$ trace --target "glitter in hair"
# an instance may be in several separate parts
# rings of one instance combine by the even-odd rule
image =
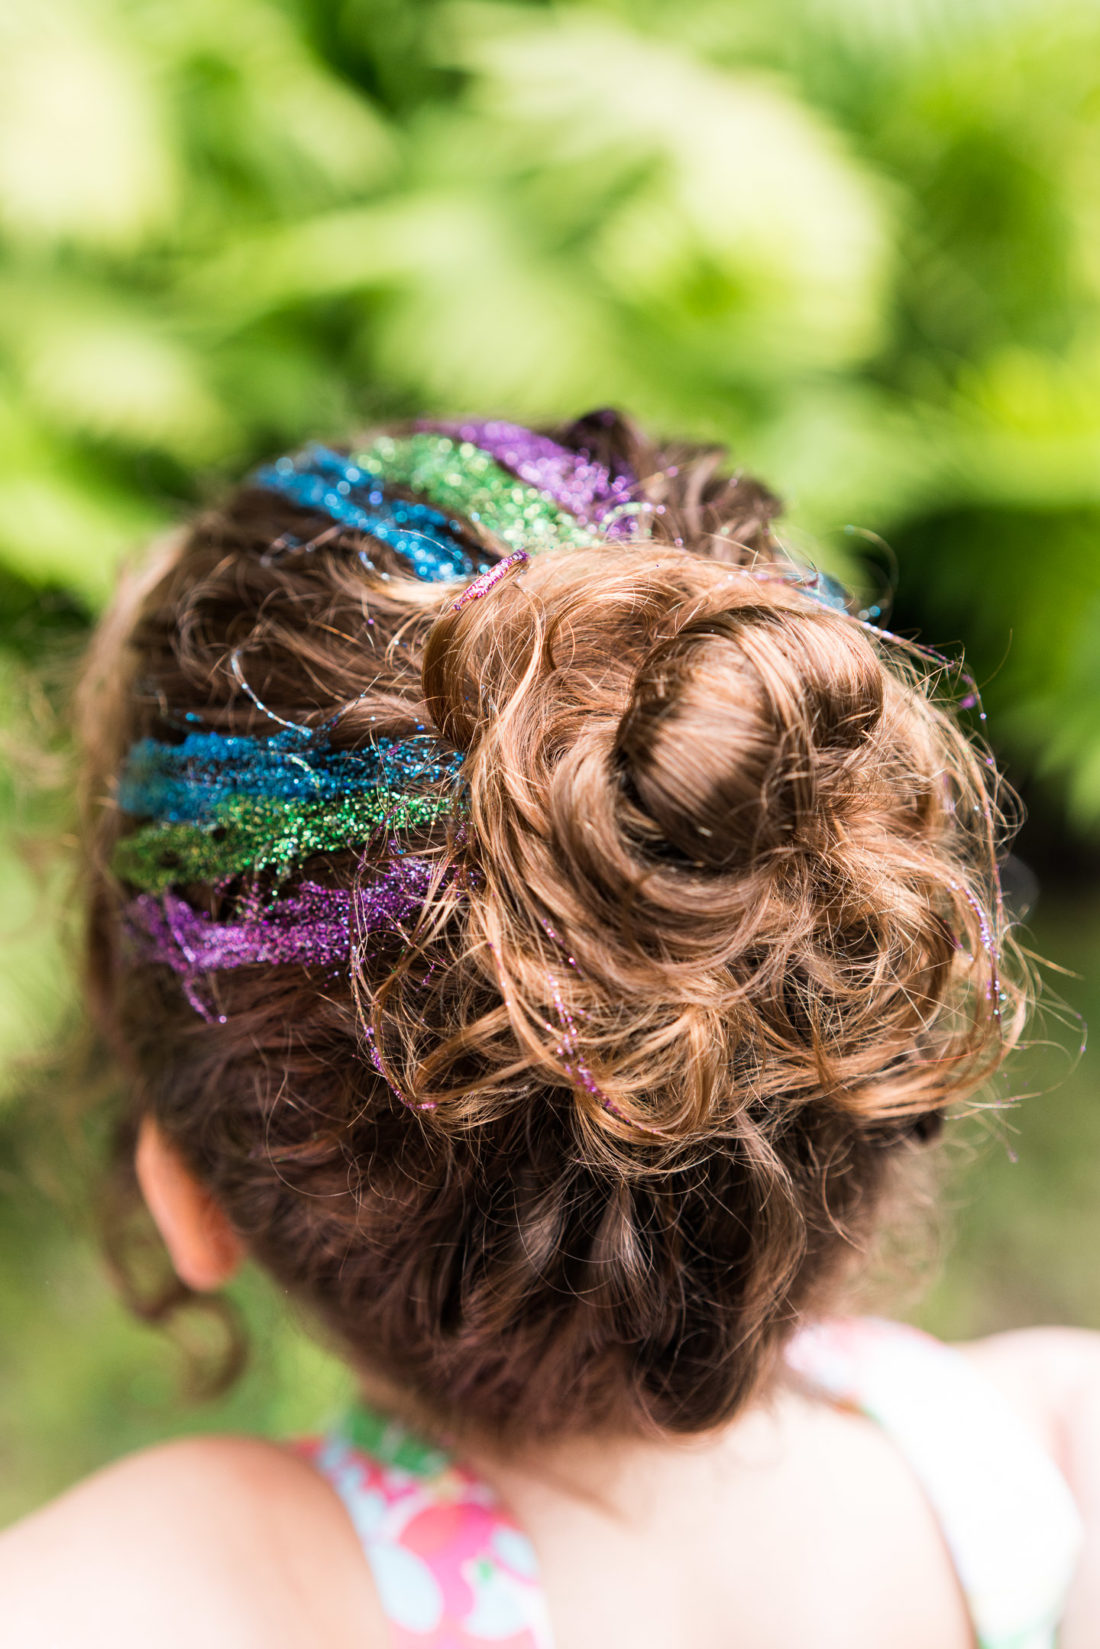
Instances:
[[[345,851],[365,845],[380,830],[426,828],[454,811],[454,798],[370,789],[319,802],[287,802],[243,795],[230,796],[213,807],[204,823],[151,823],[119,841],[112,862],[116,876],[133,886],[154,894],[174,885],[221,883],[241,874],[269,870],[282,880],[302,861],[315,854]]]
[[[563,446],[549,437],[507,421],[491,420],[460,422],[422,422],[417,425],[419,431],[434,431],[478,448],[534,488],[547,495],[580,523],[605,527],[608,537],[628,537],[636,528],[631,506],[638,481],[626,467],[613,470],[584,453]]]
[[[302,508],[316,511],[389,547],[410,562],[413,576],[425,582],[448,582],[473,577],[488,565],[482,555],[472,553],[465,543],[462,524],[428,504],[386,497],[383,474],[375,467],[350,460],[322,446],[312,445],[296,456],[285,456],[254,474],[253,485],[281,494]],[[267,552],[269,557],[287,550],[310,549],[296,541],[284,540]],[[369,553],[360,553],[364,566],[373,571],[375,565]]]
[[[459,611],[471,602],[485,596],[510,572],[517,567],[526,564],[529,560],[527,553],[520,549],[496,564],[467,587],[452,604],[452,611]]]
[[[244,901],[230,920],[217,920],[174,893],[140,895],[127,906],[127,929],[143,961],[167,965],[180,977],[192,981],[207,973],[253,965],[352,966],[360,940],[384,932],[402,933],[409,918],[421,910],[436,869],[424,858],[398,857],[375,878],[351,891],[328,888],[306,881],[291,893],[264,906],[254,899]]]
[[[289,727],[265,739],[203,731],[191,733],[174,745],[147,737],[132,745],[119,780],[117,800],[121,810],[135,817],[182,823],[204,823],[232,797],[249,796],[287,803],[324,803],[374,788],[393,792],[424,787],[454,786],[462,766],[463,753],[447,749],[428,733],[398,740],[381,738],[358,749],[334,749],[323,736]]]
[[[513,550],[524,548],[531,552],[552,548],[591,547],[607,535],[578,521],[547,493],[520,480],[472,442],[455,439],[447,435],[420,430],[407,437],[381,436],[355,456],[355,463],[384,475],[389,483],[422,495],[438,509],[468,518]]]

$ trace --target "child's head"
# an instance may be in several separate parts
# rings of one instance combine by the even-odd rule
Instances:
[[[546,439],[475,425],[471,439],[399,430],[346,458],[322,451],[262,473],[205,516],[118,600],[89,666],[83,718],[89,770],[91,988],[99,1016],[131,1075],[132,1124],[149,1116],[258,1260],[335,1332],[353,1360],[397,1383],[448,1422],[514,1436],[607,1426],[698,1432],[727,1418],[758,1389],[800,1312],[826,1304],[872,1236],[896,1167],[985,1076],[1016,1037],[1021,1003],[1002,966],[989,765],[971,750],[908,653],[799,579],[768,529],[771,498],[753,482],[719,475],[712,455],[650,449],[620,421],[602,417]],[[494,581],[482,569],[529,550]]]

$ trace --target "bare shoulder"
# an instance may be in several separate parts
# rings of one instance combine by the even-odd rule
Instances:
[[[338,1649],[351,1640],[366,1648],[383,1641],[364,1559],[348,1519],[331,1489],[306,1461],[271,1443],[241,1437],[204,1437],[173,1442],[133,1455],[87,1479],[0,1536],[0,1603],[9,1649],[128,1649],[153,1642],[166,1649],[202,1642],[206,1649],[293,1649],[322,1641]]]
[[[1097,1643],[1100,1630],[1100,1333],[1066,1328],[1042,1328],[998,1335],[964,1348],[972,1359],[1001,1387],[1008,1399],[1031,1417],[1061,1468],[1077,1504],[1083,1523],[1083,1547],[1061,1625],[1059,1642],[1066,1649],[1084,1649]]]
[[[1083,1410],[1100,1403],[1100,1334],[1086,1330],[1060,1327],[1040,1327],[1001,1333],[960,1347],[968,1357],[1033,1424],[1059,1462],[1066,1466],[1073,1451],[1073,1432]]]

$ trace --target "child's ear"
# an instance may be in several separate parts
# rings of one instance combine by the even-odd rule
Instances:
[[[176,1273],[185,1284],[196,1291],[215,1291],[231,1279],[244,1259],[244,1245],[213,1197],[197,1180],[151,1118],[145,1116],[140,1125],[135,1161],[138,1180],[146,1203],[166,1245]]]

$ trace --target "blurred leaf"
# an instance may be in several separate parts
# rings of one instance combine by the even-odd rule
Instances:
[[[58,782],[68,776],[56,753],[57,727],[32,674],[0,650],[0,885],[4,892],[0,905],[0,1106],[7,1099],[26,1062],[43,1055],[50,1040],[71,1015],[76,984],[65,963],[62,927],[68,867],[57,855],[56,833],[69,824],[70,799],[66,793],[59,809]]]
[[[55,584],[76,592],[94,606],[102,602],[110,589],[119,559],[166,520],[136,488],[123,488],[113,481],[105,465],[91,464],[81,455],[68,451],[22,409],[0,401],[0,561],[37,586]]]
[[[646,39],[584,7],[549,11],[462,2],[451,10],[456,58],[480,77],[473,97],[507,136],[511,163],[550,169],[582,160],[598,176],[628,169],[637,176],[637,187],[612,208],[594,240],[593,258],[606,279],[642,312],[670,309],[709,333],[711,347],[762,372],[796,362],[801,368],[846,362],[867,355],[881,339],[889,241],[888,188],[858,163],[838,130],[805,105],[779,77],[720,72],[685,55],[668,40]]]
[[[200,362],[195,353],[144,317],[136,305],[107,305],[78,293],[66,306],[53,305],[36,315],[23,305],[24,327],[12,350],[21,367],[25,392],[37,411],[61,427],[96,438],[107,437],[136,446],[166,446],[183,459],[199,460],[225,451],[238,437],[231,420],[200,378]]]
[[[65,0],[9,0],[0,16],[0,220],[17,236],[40,240],[70,240],[113,250],[129,250],[170,220],[177,206],[178,170],[147,65],[107,8],[72,5]]]
[[[195,165],[192,182],[223,183],[240,195],[242,186],[262,193],[284,211],[307,211],[377,184],[394,167],[399,149],[382,116],[372,103],[320,60],[292,15],[270,0],[236,0],[230,8],[215,0],[190,0],[178,6],[147,0],[139,11],[145,43],[180,85],[181,140],[210,175],[204,179]],[[220,236],[229,226],[222,216],[215,224]]]

